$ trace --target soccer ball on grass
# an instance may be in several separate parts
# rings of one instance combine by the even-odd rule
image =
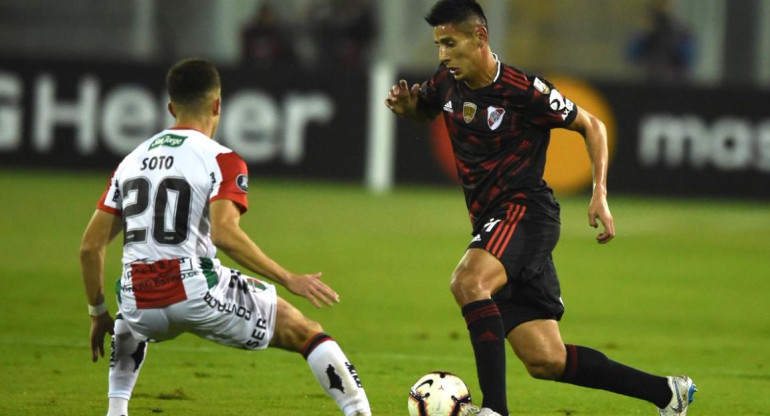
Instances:
[[[439,371],[429,373],[419,378],[411,388],[408,403],[409,416],[459,416],[462,403],[471,404],[471,397],[468,389],[464,382],[457,376],[448,372]]]

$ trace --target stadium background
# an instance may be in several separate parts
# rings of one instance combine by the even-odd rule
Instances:
[[[170,63],[188,55],[209,58],[222,68],[225,112],[217,137],[249,161],[254,206],[243,225],[277,259],[298,270],[320,268],[345,300],[333,310],[315,311],[298,301],[303,310],[322,321],[355,359],[376,409],[386,414],[404,414],[405,389],[423,372],[445,367],[473,381],[473,370],[462,323],[446,289],[447,277],[467,241],[467,223],[440,123],[430,126],[398,121],[381,104],[390,85],[400,77],[419,83],[435,69],[436,58],[430,30],[421,19],[434,0],[286,0],[272,2],[279,26],[286,30],[298,54],[290,64],[261,65],[248,62],[242,49],[245,29],[258,17],[267,0],[136,0],[132,2],[0,0],[0,189],[6,197],[0,205],[0,287],[5,295],[0,317],[0,415],[101,413],[107,364],[88,365],[86,327],[77,262],[77,243],[109,172],[129,149],[171,121],[164,112],[163,74]],[[570,302],[564,338],[604,347],[614,357],[660,372],[689,370],[703,388],[700,414],[770,414],[770,371],[762,358],[770,347],[769,288],[770,111],[770,0],[673,0],[672,15],[693,34],[691,62],[684,77],[651,79],[630,56],[634,37],[649,27],[649,0],[485,0],[494,49],[503,61],[549,77],[565,94],[606,120],[611,133],[610,201],[620,234],[611,247],[595,248],[584,219],[590,175],[580,136],[562,132],[554,134],[548,176],[564,206],[564,233],[556,258]],[[276,352],[247,356],[185,337],[177,344],[155,346],[137,388],[136,414],[167,412],[173,414],[238,414],[248,403],[231,384],[253,383],[258,399],[289,414],[335,414],[299,361]],[[511,356],[512,403],[525,414],[647,414],[643,403],[529,381]],[[341,44],[317,42],[322,29],[361,14],[334,14],[336,4],[357,12],[356,3],[369,15],[353,60],[336,59],[332,51]],[[112,245],[108,266],[116,270],[119,247]],[[272,379],[254,381],[249,368]]]

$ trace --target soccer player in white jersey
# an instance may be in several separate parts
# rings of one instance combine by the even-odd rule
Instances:
[[[109,416],[128,416],[128,403],[146,354],[147,342],[171,340],[185,331],[227,346],[252,350],[274,347],[301,353],[324,390],[335,400],[345,416],[371,415],[370,407],[356,370],[333,339],[324,332],[320,324],[309,319],[287,301],[277,296],[274,286],[224,266],[215,257],[218,248],[244,268],[284,286],[293,294],[305,297],[317,307],[340,301],[337,293],[319,279],[322,274],[298,274],[290,272],[266,255],[239,226],[240,216],[247,211],[248,174],[246,164],[236,153],[212,139],[217,128],[221,109],[221,82],[216,68],[205,60],[189,59],[175,64],[168,72],[166,80],[170,98],[168,109],[176,120],[175,126],[154,135],[125,157],[114,172],[83,235],[80,250],[80,259],[91,320],[90,341],[93,361],[104,355],[104,337],[113,333],[109,375]],[[114,321],[104,305],[104,262],[106,246],[123,230],[122,274],[116,287],[119,311]]]

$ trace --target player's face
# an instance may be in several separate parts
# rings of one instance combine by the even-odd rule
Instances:
[[[433,31],[434,37],[434,42],[438,48],[439,59],[449,70],[456,80],[465,82],[471,85],[478,76],[481,68],[482,61],[481,51],[482,45],[477,37],[474,29],[467,27],[467,25],[449,23],[447,24],[435,26]]]

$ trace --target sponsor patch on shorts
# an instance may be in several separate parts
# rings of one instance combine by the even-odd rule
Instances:
[[[131,265],[131,273],[132,285],[137,307],[139,309],[162,308],[186,300],[187,298],[180,269],[180,264],[178,259],[162,260],[150,263],[135,263]]]

